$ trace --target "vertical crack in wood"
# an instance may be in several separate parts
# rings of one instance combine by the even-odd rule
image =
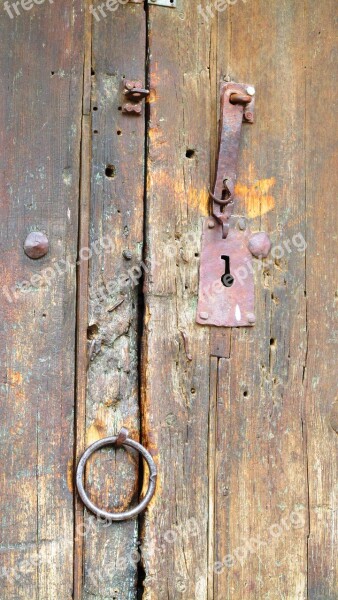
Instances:
[[[91,185],[91,119],[90,112],[92,35],[91,18],[89,10],[89,0],[85,2],[85,38],[83,76],[83,97],[80,151],[79,214],[78,233],[78,257],[82,248],[89,248],[90,195]],[[76,344],[75,395],[74,465],[74,472],[79,459],[85,448],[86,395],[87,383],[87,335],[88,313],[88,261],[80,260],[77,269],[77,311]],[[83,563],[84,541],[82,535],[77,535],[77,531],[82,531],[84,514],[82,504],[74,488],[74,585],[73,594],[74,600],[81,600],[83,583]]]
[[[215,491],[216,475],[216,443],[217,421],[217,400],[218,378],[218,358],[212,356],[210,359],[210,396],[209,413],[208,436],[208,470],[209,492],[209,507],[208,530],[208,584],[207,588],[208,600],[213,600],[214,596],[214,576],[215,550],[215,507],[216,495]]]
[[[143,412],[142,407],[143,385],[143,360],[147,360],[143,347],[146,312],[144,287],[145,283],[145,273],[142,269],[142,276],[139,282],[138,297],[138,351],[139,399],[139,426],[140,438],[143,443],[147,443],[143,438]],[[143,205],[143,236],[142,259],[144,265],[147,264],[147,252],[146,248],[147,230],[147,196],[148,150],[148,143],[150,119],[150,111],[148,102],[145,102],[144,109],[145,128],[144,143],[144,182]],[[140,514],[138,518],[138,522],[139,558],[137,566],[137,600],[142,600],[144,592],[144,581],[146,577],[145,567],[142,552],[142,546],[141,541],[143,537],[144,519],[144,515]],[[144,84],[146,89],[150,89],[150,77],[149,62],[148,58],[150,50],[149,31],[149,10],[147,2],[144,7],[145,29],[145,47],[144,75],[145,79]],[[143,462],[139,461],[139,492],[142,492],[144,474]]]

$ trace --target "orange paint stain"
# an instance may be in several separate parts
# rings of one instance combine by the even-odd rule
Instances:
[[[101,420],[97,419],[92,424],[87,430],[86,433],[86,441],[87,445],[90,445],[95,442],[107,436],[107,427],[105,423]]]
[[[72,458],[68,460],[67,467],[67,487],[71,494],[73,494],[74,490],[74,486],[73,481],[74,481],[73,464],[73,460]]]
[[[254,218],[265,214],[273,209],[275,205],[275,201],[274,196],[269,193],[271,189],[275,185],[276,181],[275,177],[270,177],[272,178],[258,180],[253,184],[249,186],[240,182],[237,183],[235,187],[235,195],[244,200],[246,215],[250,218]],[[251,166],[249,175],[251,179],[252,172],[252,168]]]
[[[8,385],[13,386],[21,386],[23,381],[23,378],[21,373],[8,369],[7,374],[7,381]]]
[[[189,186],[187,194],[187,203],[189,207],[199,211],[202,216],[207,216],[209,212],[208,210],[209,202],[209,194],[207,189],[197,189]]]

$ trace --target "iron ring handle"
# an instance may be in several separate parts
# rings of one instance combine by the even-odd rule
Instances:
[[[98,441],[89,446],[80,459],[77,467],[76,476],[76,484],[78,492],[84,505],[94,514],[98,517],[101,517],[108,521],[121,521],[133,518],[145,510],[153,496],[156,488],[157,468],[155,463],[149,452],[139,443],[133,440],[128,437],[128,431],[124,428],[122,428],[119,435],[105,438]],[[130,510],[119,513],[111,513],[97,507],[89,498],[84,488],[83,479],[85,467],[90,456],[103,447],[113,445],[117,447],[126,446],[133,448],[141,454],[147,462],[149,469],[149,482],[148,489],[145,496],[137,506]]]

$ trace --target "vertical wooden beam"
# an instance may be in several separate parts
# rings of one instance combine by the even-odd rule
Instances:
[[[89,7],[89,0],[85,2],[85,33],[83,91],[81,143],[81,166],[80,189],[79,220],[78,254],[77,291],[77,333],[76,356],[76,393],[75,416],[75,443],[74,462],[76,466],[85,448],[86,403],[87,385],[88,355],[87,340],[88,310],[89,265],[87,260],[80,260],[81,249],[90,247],[89,233],[90,223],[91,164],[91,64],[92,42],[92,25]],[[84,517],[83,503],[75,492],[74,499],[75,519],[74,526],[74,600],[81,600],[83,585]]]
[[[73,515],[72,464],[73,448],[76,265],[77,245],[83,54],[83,8],[81,0],[60,0],[32,6],[30,10],[24,10],[19,3],[19,14],[10,18],[1,5],[0,24],[1,65],[0,71],[3,106],[0,118],[1,166],[1,221],[0,236],[2,281],[1,292],[1,382],[0,431],[2,478],[0,489],[1,525],[1,555],[0,582],[2,598],[45,600],[53,597],[68,598],[72,597]],[[39,260],[33,260],[24,254],[23,245],[28,232],[37,230],[45,232],[49,240],[49,253]]]
[[[336,62],[336,34],[333,17],[335,5],[331,0],[327,0],[320,6],[311,1],[305,3],[307,23],[307,52],[304,67],[306,75],[306,132],[305,137],[306,159],[305,168],[307,177],[306,194],[306,263],[307,351],[304,375],[304,427],[307,439],[307,459],[309,486],[310,529],[308,543],[308,597],[312,600],[328,599],[333,600],[337,597],[337,539],[338,533],[336,513],[337,507],[337,435],[338,431],[336,314],[337,306],[336,278],[337,274],[337,133],[336,114],[333,107],[337,101]],[[323,89],[327,92],[323,98]]]
[[[253,231],[264,229],[270,233],[275,250],[264,263],[255,262],[256,298],[256,326],[251,329],[236,329],[232,330],[229,360],[220,367],[219,384],[225,402],[224,411],[219,411],[224,431],[218,451],[219,487],[216,496],[216,517],[218,573],[216,579],[215,597],[229,599],[274,597],[305,598],[307,594],[307,560],[308,506],[306,460],[306,443],[303,426],[303,404],[306,392],[303,381],[307,347],[305,283],[305,256],[301,241],[305,236],[305,178],[304,165],[305,97],[304,59],[306,51],[306,22],[302,3],[258,2],[239,2],[218,15],[218,62],[219,76],[254,85],[256,89],[256,118],[253,126],[244,126],[236,195],[236,213],[246,216]],[[223,44],[223,35],[228,31],[227,43]]]
[[[105,17],[99,12],[92,17],[91,114],[92,170],[89,244],[91,251],[89,266],[88,341],[88,368],[85,425],[85,445],[117,432],[122,425],[126,426],[134,439],[139,439],[139,386],[138,361],[139,329],[139,295],[142,284],[144,167],[145,141],[145,106],[141,116],[122,114],[124,78],[145,82],[146,19],[143,4],[117,4],[115,12],[105,10]],[[94,521],[91,515],[85,512],[84,527],[87,532],[83,542],[84,562],[81,600],[106,597],[136,599],[138,566],[137,556],[138,520],[107,525]],[[111,449],[95,455],[87,470],[86,488],[97,505],[111,511],[124,510],[138,502],[138,458],[132,453]]]
[[[210,72],[214,41],[209,27],[202,23],[196,8],[184,3],[173,11],[159,6],[149,6],[149,77],[151,90],[146,218],[147,257],[150,263],[150,272],[147,276],[145,291],[146,310],[143,355],[142,434],[144,443],[153,454],[159,466],[159,482],[156,495],[144,519],[142,553],[146,577],[144,583],[144,600],[188,598],[207,599],[208,581],[208,523],[209,501],[208,453],[209,449],[209,380],[210,364],[209,329],[196,325],[195,318],[202,219],[208,212],[208,186],[210,178],[211,94],[214,98],[214,76]]]

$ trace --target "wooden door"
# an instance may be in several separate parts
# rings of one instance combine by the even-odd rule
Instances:
[[[1,293],[1,455],[2,461],[0,563],[1,599],[150,600],[337,600],[335,493],[337,444],[335,291],[337,210],[335,197],[336,167],[335,2],[269,0],[180,1],[172,8],[138,0],[93,3],[82,0],[22,0],[1,5]],[[250,328],[217,328],[195,324],[202,223],[209,210],[208,189],[215,173],[220,81],[250,82],[256,89],[256,123],[243,127],[236,192],[236,213],[245,216],[253,230],[265,229],[271,236],[273,251],[269,258],[255,263],[256,325]],[[155,496],[141,517],[116,524],[97,521],[84,508],[74,489],[74,468],[85,448],[95,441],[114,434],[123,426],[151,452],[159,471]],[[86,489],[97,506],[120,512],[137,504],[142,485],[142,466],[135,455],[111,448],[97,453],[86,470]],[[123,80],[141,81],[151,91],[139,115],[124,113]],[[24,253],[25,240],[33,231],[47,236],[49,251],[37,260]]]

